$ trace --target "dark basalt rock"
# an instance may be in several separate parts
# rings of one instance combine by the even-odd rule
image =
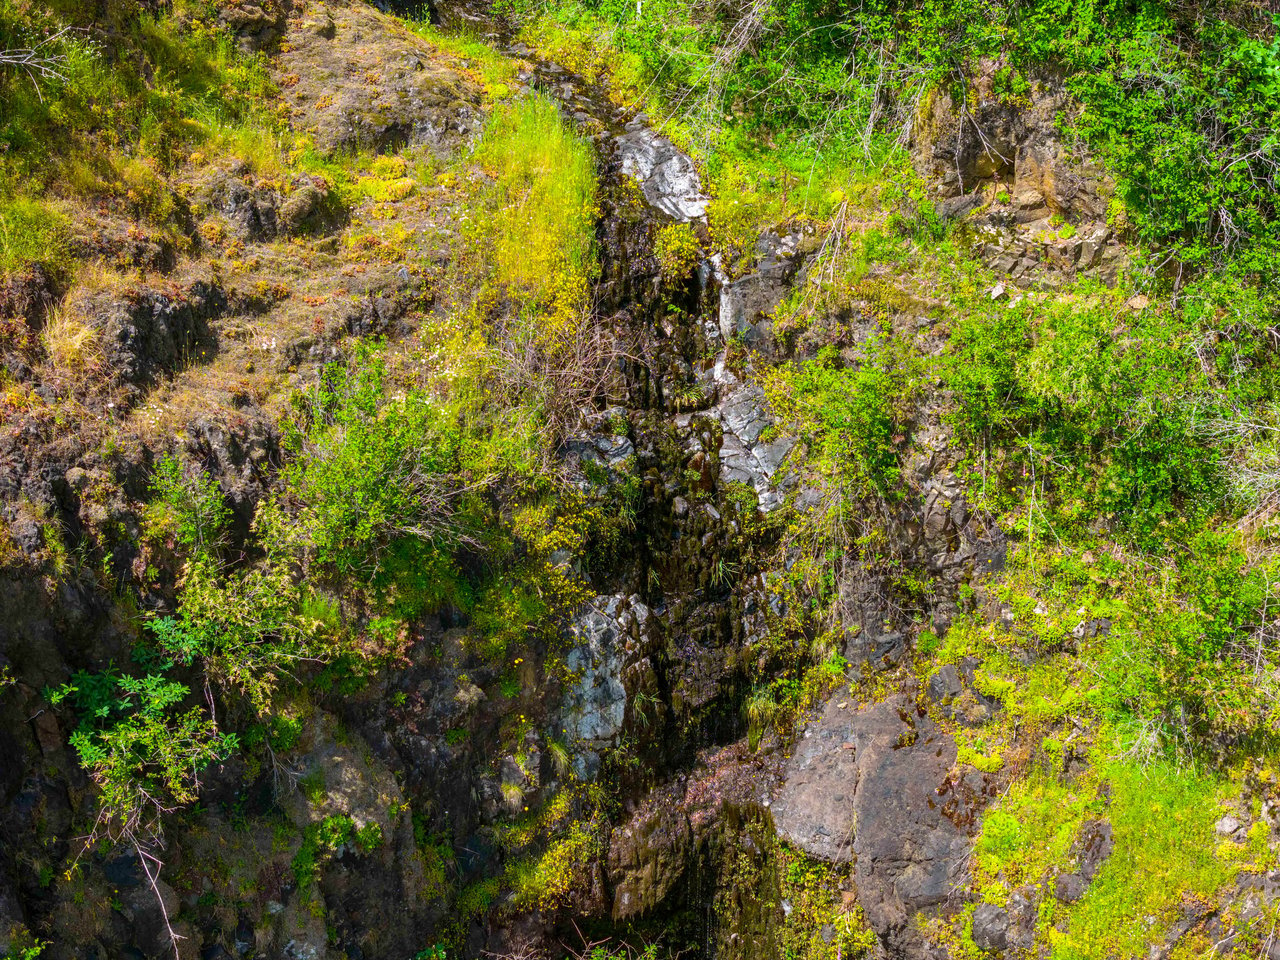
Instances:
[[[989,952],[1003,952],[1008,945],[1009,916],[1004,909],[990,904],[979,904],[975,910],[972,922],[972,936],[975,943],[980,949]]]
[[[623,920],[649,913],[661,904],[684,877],[693,855],[694,841],[689,819],[679,804],[678,788],[667,801],[649,806],[633,820],[612,832],[608,857],[608,876],[613,891],[612,916],[615,920]]]
[[[162,376],[176,371],[216,350],[216,341],[210,324],[227,306],[226,294],[219,285],[198,280],[185,289],[175,292],[151,290],[137,292],[126,298],[101,295],[86,303],[86,312],[103,331],[110,367],[120,382],[138,388],[152,384]]]
[[[787,768],[787,780],[773,808],[780,835],[810,853],[837,862],[856,861],[855,878],[868,922],[887,945],[910,957],[919,937],[909,919],[920,911],[946,902],[967,858],[975,808],[984,801],[981,783],[954,783],[948,778],[956,757],[956,743],[902,695],[858,709],[836,696],[828,703],[820,719],[806,730]]]
[[[719,272],[720,287],[718,320],[720,336],[727,342],[737,336],[751,349],[767,353],[773,353],[776,345],[773,337],[772,314],[800,278],[812,252],[812,239],[801,233],[782,235],[768,230],[757,240],[755,269],[744,276],[732,280]]]

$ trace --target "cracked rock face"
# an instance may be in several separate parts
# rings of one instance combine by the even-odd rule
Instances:
[[[613,740],[622,730],[626,714],[627,692],[623,678],[629,636],[644,629],[649,610],[636,598],[629,599],[619,596],[602,596],[593,601],[572,625],[570,633],[576,644],[566,658],[566,665],[579,679],[565,691],[563,706],[563,725],[566,735],[576,742],[588,745],[603,745]]]
[[[733,391],[714,409],[724,429],[720,453],[721,479],[726,482],[744,483],[755,490],[762,511],[768,512],[781,504],[782,498],[772,479],[796,441],[790,437],[770,437],[769,429],[775,423],[765,407],[765,399],[762,389],[753,385],[744,385]]]
[[[802,247],[803,237],[799,234],[779,235],[771,231],[761,235],[756,247],[758,263],[755,271],[731,281],[716,269],[721,284],[718,315],[719,333],[726,342],[736,336],[753,349],[769,352],[774,346],[772,315],[802,274],[809,257]]]
[[[855,877],[869,924],[887,945],[910,957],[917,935],[909,919],[919,911],[945,902],[965,865],[976,805],[985,799],[982,782],[953,782],[950,778],[957,751],[954,740],[943,732],[903,694],[859,709],[839,693],[827,705],[821,717],[807,729],[787,767],[785,783],[773,807],[780,835],[809,853],[834,862],[855,862]]]
[[[704,218],[709,198],[703,193],[699,176],[691,159],[676,148],[672,142],[650,130],[641,128],[628,131],[616,139],[624,173],[639,181],[646,200],[653,206],[677,220],[686,221]]]

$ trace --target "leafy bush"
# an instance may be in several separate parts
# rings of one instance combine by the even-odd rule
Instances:
[[[161,816],[196,800],[200,772],[208,765],[229,755],[239,745],[235,734],[220,733],[213,721],[199,708],[180,708],[190,692],[185,685],[157,674],[134,677],[109,672],[98,674],[80,672],[67,684],[49,694],[52,704],[68,702],[74,707],[79,721],[70,743],[99,790],[99,814],[93,834],[144,844],[160,831]]]
[[[306,405],[303,421],[292,439],[295,457],[285,473],[290,497],[300,504],[299,533],[313,561],[339,578],[357,578],[385,591],[396,571],[417,565],[438,566],[438,557],[475,538],[468,509],[477,482],[482,487],[486,478],[464,478],[462,467],[464,437],[450,411],[420,392],[389,396],[385,362],[367,345],[350,363],[329,365]]]
[[[176,616],[159,618],[150,624],[153,638],[162,651],[184,664],[198,663],[206,677],[226,689],[241,692],[257,714],[265,714],[282,682],[297,678],[300,665],[328,661],[335,653],[320,637],[317,624],[299,615],[300,590],[295,581],[287,557],[273,550],[262,563],[222,577],[214,560],[199,556],[190,561],[185,571],[181,600]]]
[[[915,107],[932,89],[947,88],[957,103],[971,95],[984,62],[997,64],[993,93],[1008,102],[1025,102],[1032,76],[1058,76],[1083,107],[1063,126],[1102,156],[1115,177],[1119,197],[1141,241],[1169,248],[1182,261],[1197,266],[1233,263],[1242,275],[1270,276],[1280,235],[1276,205],[1276,172],[1267,141],[1280,116],[1280,50],[1270,18],[1261,7],[1194,17],[1172,2],[1127,3],[1122,0],[990,4],[974,0],[948,4],[878,0],[848,10],[819,0],[776,0],[727,17],[707,17],[689,0],[651,0],[638,9],[624,0],[594,0],[586,4],[552,4],[547,16],[582,31],[591,29],[641,64],[644,78],[694,125],[733,125],[828,154],[852,147],[851,153],[869,159],[892,151],[914,118]],[[936,236],[942,224],[922,206],[922,218],[909,228]]]
[[[184,465],[176,456],[167,455],[157,462],[149,487],[155,498],[151,506],[153,524],[165,529],[171,529],[177,542],[197,554],[208,554],[217,546],[231,512],[216,480],[199,468]]]
[[[1100,658],[1110,695],[1136,715],[1138,728],[1159,744],[1173,745],[1190,754],[1205,753],[1221,757],[1275,736],[1280,729],[1280,685],[1276,677],[1280,649],[1270,627],[1278,612],[1270,587],[1278,573],[1274,562],[1251,563],[1237,535],[1207,531],[1199,534],[1184,553],[1157,578],[1135,582],[1126,599],[1133,616],[1119,621]]]
[[[849,500],[873,496],[891,500],[900,494],[898,448],[906,428],[899,416],[910,380],[904,358],[897,355],[892,340],[870,340],[865,346],[866,360],[847,368],[832,347],[817,359],[780,368],[765,387],[775,414],[807,444],[810,458],[822,473],[837,482]]]

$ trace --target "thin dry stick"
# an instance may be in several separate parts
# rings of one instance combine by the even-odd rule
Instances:
[[[63,82],[67,79],[61,68],[65,66],[67,59],[65,55],[48,53],[49,48],[69,32],[71,28],[64,28],[32,47],[26,48],[18,48],[0,51],[0,67],[12,67],[24,72],[30,80],[42,104],[43,94],[40,88],[40,81],[58,80]]]

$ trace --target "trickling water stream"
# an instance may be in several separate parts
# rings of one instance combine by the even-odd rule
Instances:
[[[700,750],[737,741],[745,732],[741,705],[752,680],[739,656],[763,636],[766,597],[761,576],[743,560],[738,508],[727,502],[732,481],[752,488],[766,511],[781,500],[770,479],[789,448],[789,439],[763,440],[770,423],[759,387],[728,369],[724,323],[727,282],[716,262],[706,259],[684,278],[664,278],[654,247],[659,231],[674,223],[690,223],[704,245],[710,240],[705,221],[709,200],[692,159],[648,125],[647,119],[612,102],[602,88],[547,60],[513,37],[509,26],[462,3],[438,7],[444,27],[478,32],[493,45],[530,66],[517,79],[557,101],[596,150],[600,275],[592,298],[598,322],[627,343],[623,384],[631,431],[625,447],[634,451],[646,489],[632,544],[629,571],[607,585],[577,633],[596,638],[570,655],[586,677],[570,695],[575,709],[599,712],[605,723],[566,721],[580,730],[629,732],[640,763],[638,771],[617,773],[613,788],[636,803],[671,777],[683,782]],[[683,893],[660,908],[704,958],[713,958],[731,929],[740,942],[730,956],[755,956],[748,941],[759,938],[769,891],[726,886],[724,872],[750,829],[773,831],[770,814],[749,791],[721,808],[689,851]],[[638,692],[662,702],[662,721],[637,730],[633,705]],[[786,268],[770,292],[779,297],[798,269]],[[581,443],[601,449],[602,438],[587,436]]]

